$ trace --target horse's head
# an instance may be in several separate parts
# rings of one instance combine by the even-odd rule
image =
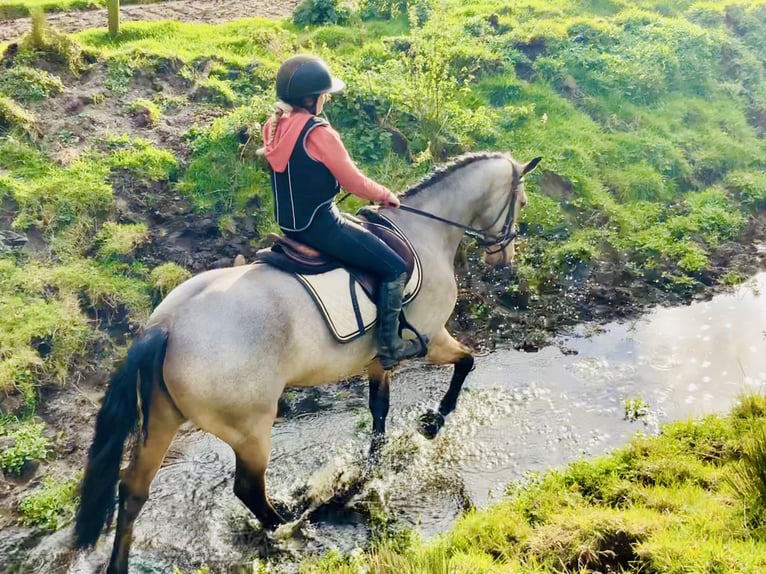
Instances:
[[[499,177],[487,201],[487,208],[479,218],[479,225],[485,231],[484,239],[480,242],[485,248],[484,260],[487,265],[494,266],[500,266],[507,265],[513,261],[515,254],[515,239],[518,227],[518,220],[521,210],[527,204],[527,196],[524,189],[524,177],[536,168],[542,158],[538,157],[525,164],[520,164],[508,155],[509,163],[511,168]]]

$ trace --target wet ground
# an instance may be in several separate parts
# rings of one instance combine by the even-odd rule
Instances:
[[[638,320],[599,327],[585,326],[536,353],[502,350],[479,358],[456,410],[438,438],[429,442],[414,431],[417,417],[443,394],[450,369],[412,365],[398,372],[392,390],[389,441],[380,469],[366,475],[365,454],[369,437],[365,384],[353,382],[289,394],[285,416],[273,429],[273,454],[268,476],[270,492],[285,512],[297,515],[313,501],[320,511],[293,536],[281,540],[267,539],[232,495],[233,456],[225,444],[192,429],[174,443],[168,462],[158,475],[145,511],[138,521],[133,566],[135,572],[169,572],[175,564],[187,568],[208,564],[214,572],[230,572],[259,555],[270,557],[280,571],[293,571],[300,557],[332,547],[348,551],[369,541],[371,515],[419,529],[426,537],[449,527],[462,510],[472,504],[483,507],[502,494],[506,484],[530,471],[560,466],[576,458],[601,454],[624,443],[633,432],[655,432],[660,422],[727,410],[742,393],[764,390],[766,383],[766,355],[763,351],[766,328],[766,273],[733,292],[683,307],[657,309]],[[67,533],[58,533],[27,554],[27,566],[42,572],[55,571],[55,555]],[[79,557],[73,567],[62,566],[60,571],[89,572],[106,557],[111,540],[106,539],[92,555]],[[639,420],[625,420],[625,402],[640,399]]]

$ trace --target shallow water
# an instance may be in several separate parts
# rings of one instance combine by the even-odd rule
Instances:
[[[397,372],[392,388],[388,443],[380,471],[360,480],[369,436],[365,384],[357,381],[290,394],[287,415],[273,428],[273,454],[267,477],[270,493],[286,510],[304,500],[294,512],[302,510],[313,491],[325,502],[343,490],[338,484],[344,479],[354,485],[354,496],[320,508],[319,514],[296,537],[277,543],[267,541],[232,494],[233,456],[225,444],[199,431],[189,431],[174,442],[169,459],[155,481],[148,504],[137,523],[132,572],[169,572],[174,564],[189,568],[207,563],[216,571],[231,571],[232,564],[247,564],[252,556],[272,554],[288,572],[302,555],[335,546],[346,551],[365,543],[371,534],[366,510],[370,505],[429,535],[448,528],[467,503],[483,506],[502,494],[505,485],[529,471],[560,466],[578,457],[598,455],[622,444],[636,431],[654,432],[662,422],[713,412],[725,412],[742,393],[761,391],[766,383],[766,295],[766,273],[733,292],[685,307],[654,310],[638,320],[599,327],[585,325],[534,355],[505,349],[477,358],[475,371],[468,378],[457,408],[436,440],[428,441],[414,431],[418,415],[442,398],[452,368],[410,365]],[[90,557],[80,557],[70,571],[87,571],[105,558],[112,540],[106,539]],[[648,405],[648,411],[638,422],[625,420],[624,401],[639,398]],[[45,543],[32,553],[45,565],[52,550]]]

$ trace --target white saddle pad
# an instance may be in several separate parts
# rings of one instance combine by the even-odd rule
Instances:
[[[315,301],[323,316],[328,327],[335,338],[342,343],[347,343],[362,335],[375,324],[377,316],[377,306],[350,273],[341,267],[325,273],[310,275],[295,274],[296,278],[301,282]],[[415,252],[415,263],[412,275],[405,288],[403,300],[405,304],[414,299],[420,289],[422,276],[421,263]]]

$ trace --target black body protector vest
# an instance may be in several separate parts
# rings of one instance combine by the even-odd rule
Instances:
[[[340,189],[340,185],[326,166],[310,157],[305,148],[306,139],[311,131],[317,127],[329,125],[326,121],[313,116],[303,128],[296,143],[284,172],[272,172],[272,187],[274,195],[276,220],[283,231],[299,232],[308,228],[319,211],[331,209],[333,199]]]

